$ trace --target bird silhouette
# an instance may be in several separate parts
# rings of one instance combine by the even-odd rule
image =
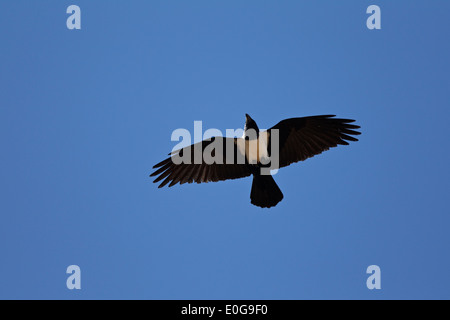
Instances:
[[[253,179],[250,196],[251,204],[264,208],[269,208],[277,205],[283,198],[283,194],[270,173],[270,170],[282,168],[296,162],[303,161],[339,145],[349,145],[348,141],[359,141],[354,136],[360,134],[358,125],[352,124],[355,120],[335,118],[335,115],[323,115],[285,119],[266,131],[260,131],[256,123],[247,113],[243,138],[213,137],[172,152],[169,157],[154,166],[155,171],[149,177],[156,177],[155,183],[161,181],[159,188],[168,184],[171,188],[174,184],[213,182],[246,177],[253,175]]]

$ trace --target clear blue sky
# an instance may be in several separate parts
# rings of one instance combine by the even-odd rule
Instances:
[[[0,211],[0,298],[75,299],[382,299],[450,298],[450,213],[449,206],[450,34],[448,1],[124,1],[60,0],[20,1],[0,1]],[[285,118],[331,113],[356,120],[363,127],[359,142],[333,149],[316,157],[280,170],[275,179],[286,197],[277,207],[265,211],[250,204],[251,179],[159,189],[148,176],[153,165],[163,159],[175,144],[169,137],[175,128],[193,129],[194,120],[202,120],[204,129],[242,128],[246,112],[264,129]],[[381,6],[381,30],[366,29],[366,8],[373,3]],[[66,8],[73,3],[81,7],[81,30],[66,29]],[[66,289],[66,268],[73,264],[81,266],[81,290]],[[366,286],[367,266],[380,265],[382,290],[369,291]]]

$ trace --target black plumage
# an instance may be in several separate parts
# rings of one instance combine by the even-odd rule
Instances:
[[[278,155],[279,163],[274,168],[271,162],[271,169],[278,169],[299,161],[303,161],[314,156],[339,145],[348,145],[350,141],[359,141],[354,136],[361,134],[357,130],[360,126],[353,124],[354,120],[337,118],[333,115],[324,115],[285,119],[266,131],[260,132],[256,122],[246,114],[245,134],[244,138],[215,137],[197,143],[171,153],[170,157],[160,162],[153,167],[155,171],[149,176],[157,178],[153,182],[161,182],[159,188],[168,184],[171,188],[174,184],[213,182],[231,179],[236,179],[254,175],[250,197],[252,204],[261,207],[273,207],[283,199],[283,195],[271,175],[262,174],[261,169],[268,166],[262,163],[265,151],[270,158],[273,143],[278,142],[279,150]],[[196,147],[203,154],[207,148],[213,149],[211,154],[215,157],[215,163],[209,163],[202,158],[199,164],[194,162],[194,151]],[[257,154],[252,154],[251,144],[251,140],[257,139],[256,143],[261,141],[266,150],[257,150]],[[251,130],[255,131],[257,136],[249,134]],[[181,158],[190,160],[180,163]],[[274,141],[274,137],[278,137],[278,141]],[[190,153],[190,157],[185,157]]]

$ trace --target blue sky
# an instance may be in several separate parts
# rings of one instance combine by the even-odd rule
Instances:
[[[0,299],[446,299],[450,298],[449,167],[450,29],[448,23],[449,1],[109,1],[0,1],[0,142],[1,148],[0,185]],[[203,121],[203,128],[232,129],[243,128],[245,112],[251,115],[261,128],[268,128],[284,118],[323,114],[356,119],[362,130],[359,142],[337,148],[279,171],[275,178],[285,197],[276,208],[265,210],[250,205],[251,179],[158,189],[148,176],[153,165],[163,159],[175,144],[169,139],[174,128],[193,129],[195,119]],[[73,3],[81,7],[81,30],[66,29],[66,8]],[[81,267],[81,290],[66,289],[66,267],[75,264]],[[366,289],[366,267],[377,264],[381,269],[381,290]],[[381,7],[381,30],[368,30],[366,8],[373,3]]]

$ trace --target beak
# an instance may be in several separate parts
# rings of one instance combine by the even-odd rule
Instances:
[[[247,122],[250,118],[251,120],[251,117],[247,114],[245,114]]]

